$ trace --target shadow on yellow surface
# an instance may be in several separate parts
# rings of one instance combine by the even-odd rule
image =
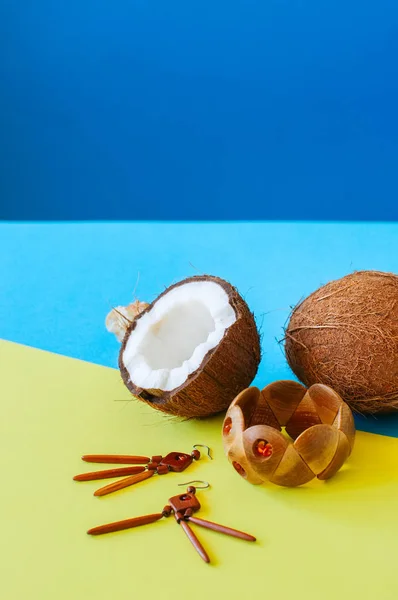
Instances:
[[[352,454],[340,471],[331,480],[321,481],[315,479],[311,482],[298,488],[283,488],[269,484],[261,487],[268,489],[265,493],[270,493],[280,501],[294,504],[297,509],[310,511],[325,515],[330,519],[336,518],[340,523],[343,519],[349,521],[352,526],[363,527],[363,506],[369,513],[369,526],[379,527],[386,523],[384,511],[386,500],[389,494],[395,495],[398,488],[398,466],[397,441],[393,438],[357,432],[356,443]]]

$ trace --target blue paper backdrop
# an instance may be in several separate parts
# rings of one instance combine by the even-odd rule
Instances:
[[[398,219],[397,193],[398,131],[397,105],[398,7],[396,0],[305,0],[120,0],[116,2],[101,0],[18,0],[11,2],[0,0],[0,218],[15,219],[281,219]]]

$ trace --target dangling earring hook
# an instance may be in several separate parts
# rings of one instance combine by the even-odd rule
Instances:
[[[192,447],[196,449],[198,447],[206,448],[208,452],[207,451],[208,456],[212,461],[213,459],[213,457],[211,455],[211,449],[206,445],[200,444],[196,444]]]
[[[210,487],[210,485],[207,481],[199,480],[194,480],[187,482],[178,484],[178,486],[183,486],[191,484],[200,483],[202,483],[206,485],[200,486],[194,486],[198,489],[206,489]]]

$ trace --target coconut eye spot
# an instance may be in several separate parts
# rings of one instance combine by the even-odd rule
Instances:
[[[138,387],[171,391],[184,383],[189,375],[198,370],[206,354],[220,343],[226,331],[236,320],[236,314],[229,302],[229,296],[220,285],[214,282],[189,282],[178,286],[162,296],[153,304],[151,309],[140,317],[126,344],[123,355],[123,361],[132,382]]]

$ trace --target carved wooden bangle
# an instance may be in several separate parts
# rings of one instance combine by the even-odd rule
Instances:
[[[255,387],[248,388],[240,393],[230,405],[223,424],[223,441],[225,453],[237,472],[251,483],[257,484],[267,480],[278,485],[295,487],[306,483],[316,477],[322,480],[330,478],[339,470],[351,453],[354,444],[355,426],[350,408],[335,391],[326,385],[316,384],[307,389],[299,383],[292,381],[277,381],[267,386],[261,391]],[[282,427],[294,441],[293,444],[281,431]]]

